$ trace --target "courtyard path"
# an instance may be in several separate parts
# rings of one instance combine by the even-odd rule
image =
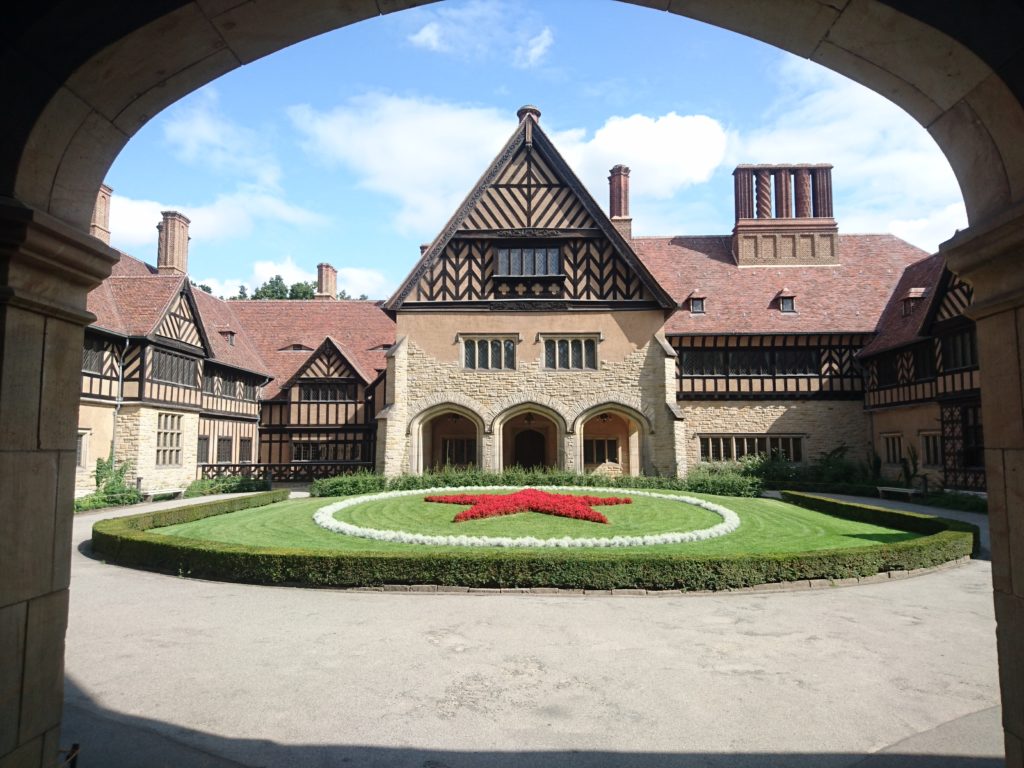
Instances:
[[[557,595],[344,592],[213,583],[141,572],[104,564],[88,556],[91,525],[105,513],[75,518],[63,744],[82,743],[81,768],[232,766],[407,766],[411,768],[677,766],[830,768],[834,766],[995,768],[1002,765],[990,566],[985,559],[915,577],[840,588],[782,592],[632,597]]]

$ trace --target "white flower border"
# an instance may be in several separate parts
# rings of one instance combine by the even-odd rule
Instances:
[[[546,539],[527,537],[454,536],[418,534],[403,531],[367,528],[336,520],[334,514],[343,509],[369,501],[415,495],[455,494],[472,491],[491,490],[509,490],[510,486],[469,486],[461,488],[435,488],[392,491],[347,498],[319,509],[313,517],[317,525],[333,532],[362,538],[394,543],[440,546],[530,548],[607,548],[636,547],[701,541],[729,534],[740,526],[740,519],[732,510],[711,502],[691,497],[620,488],[595,488],[575,486],[544,486],[537,489],[584,492],[597,491],[650,497],[694,505],[720,515],[724,521],[709,528],[683,532],[672,532],[640,536],[626,536],[577,538],[569,537]]]

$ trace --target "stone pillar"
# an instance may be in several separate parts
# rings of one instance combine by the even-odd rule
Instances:
[[[757,218],[771,218],[772,214],[771,195],[771,171],[764,169],[758,169],[756,172],[756,200]]]
[[[778,218],[788,218],[792,217],[792,201],[791,178],[791,172],[788,168],[776,169],[774,174],[775,186],[775,216]]]
[[[813,216],[821,218],[833,218],[833,206],[831,176],[831,166],[814,167],[811,173],[813,181]]]
[[[754,193],[753,186],[753,171],[749,167],[739,166],[734,171],[735,220],[754,218],[753,202]]]
[[[794,173],[795,216],[799,218],[808,218],[812,216],[811,192],[811,180],[809,168],[797,168]]]
[[[118,255],[97,239],[9,199],[0,199],[0,485],[4,496],[0,508],[0,766],[56,766],[63,691],[63,655],[68,606],[77,413],[80,388],[83,326],[93,319],[85,310],[87,292],[108,275]]]
[[[973,286],[974,298],[968,313],[977,323],[980,368],[983,376],[982,403],[992,556],[992,566],[1006,760],[1008,768],[1024,768],[1024,361],[1024,270],[1020,269],[1024,245],[1024,210],[1019,210],[999,216],[996,221],[973,225],[940,247],[950,268]]]

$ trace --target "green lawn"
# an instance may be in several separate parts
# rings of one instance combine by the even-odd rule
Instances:
[[[339,512],[337,518],[362,526],[433,534],[556,537],[567,535],[582,537],[632,535],[707,528],[722,521],[717,514],[689,505],[636,496],[630,505],[597,507],[608,517],[610,525],[564,519],[533,512],[456,524],[449,521],[463,506],[427,503],[419,495],[368,502]],[[742,521],[739,529],[723,537],[701,542],[645,547],[643,551],[689,553],[702,556],[753,553],[783,553],[869,546],[918,538],[918,534],[833,517],[771,499],[721,497],[686,494],[711,500],[735,511]],[[336,551],[444,551],[452,548],[382,543],[325,531],[312,521],[313,512],[336,499],[315,498],[285,502],[206,518],[195,522],[154,529],[151,533],[248,546]],[[639,551],[625,548],[601,550],[612,556]],[[605,495],[629,496],[627,489]],[[582,494],[603,495],[583,489]]]

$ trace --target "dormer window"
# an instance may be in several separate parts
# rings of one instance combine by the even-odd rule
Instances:
[[[692,296],[689,300],[690,310],[691,314],[704,314],[706,310],[705,305],[706,299],[703,297]]]
[[[313,351],[311,347],[304,345],[300,343],[294,343],[284,347],[278,351],[299,351],[308,352]]]
[[[795,294],[784,287],[777,295],[779,311],[785,313],[796,313],[795,302]]]
[[[921,301],[927,295],[927,288],[916,287],[909,289],[903,298],[902,305],[902,315],[906,317],[912,314]]]
[[[229,346],[235,346],[235,331],[220,331],[221,335]]]

